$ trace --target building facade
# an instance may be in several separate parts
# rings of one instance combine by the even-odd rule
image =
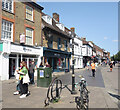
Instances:
[[[101,63],[102,62],[103,54],[103,50],[98,46],[94,44],[94,48],[96,49],[96,56],[98,59],[98,63]]]
[[[83,68],[83,62],[82,49],[82,40],[80,39],[81,38],[76,35],[74,39],[74,43],[72,43],[72,38],[70,42],[71,45],[74,44],[74,56],[72,54],[72,58],[74,57],[74,68],[76,69]],[[71,67],[72,65],[72,60],[71,58]],[[71,47],[71,51],[72,53],[72,49]]]
[[[43,13],[42,18],[42,30],[43,46],[43,63],[44,65],[47,61],[49,63],[53,70],[53,72],[65,71],[67,69],[68,72],[70,68],[70,60],[71,56],[69,44],[70,42],[70,38],[71,40],[70,34],[66,32],[66,29],[64,25],[59,22],[59,15],[57,13],[53,13],[53,17],[51,17]]]
[[[2,0],[2,26],[0,40],[0,72],[1,80],[7,80],[13,76],[16,68],[19,67],[20,61],[24,61],[23,60],[27,63],[28,68],[32,60],[34,60],[37,66],[41,61],[41,59],[43,50],[41,46],[42,45],[41,34],[41,18],[42,16],[41,11],[44,9],[41,6],[33,2],[13,2],[13,0]]]
[[[92,52],[93,48],[93,44],[90,42],[86,41],[86,38],[81,38],[83,43],[82,50],[83,60],[84,68],[89,60],[90,62],[93,54]]]

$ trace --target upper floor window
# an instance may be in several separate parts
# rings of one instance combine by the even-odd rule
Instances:
[[[5,20],[2,20],[2,34],[1,38],[2,40],[6,40],[13,41],[13,23]]]
[[[26,5],[26,19],[33,21],[33,8]]]
[[[64,48],[65,46],[64,50],[67,51],[67,40],[64,40]]]
[[[58,38],[58,49],[61,49],[62,45],[61,47],[61,40],[62,39]]]
[[[2,9],[4,9],[10,12],[13,12],[13,0],[2,0]]]
[[[30,28],[26,28],[26,44],[31,45],[33,45],[33,29]]]
[[[48,48],[53,48],[53,36],[51,36],[48,41]]]

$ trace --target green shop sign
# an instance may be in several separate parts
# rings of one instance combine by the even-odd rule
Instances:
[[[3,43],[0,43],[0,52],[4,51],[3,50]]]

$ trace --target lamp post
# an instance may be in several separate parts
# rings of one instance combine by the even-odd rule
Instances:
[[[74,67],[74,41],[75,33],[73,32],[71,33],[72,39],[72,90],[71,94],[77,94],[77,92],[75,90],[75,80]]]

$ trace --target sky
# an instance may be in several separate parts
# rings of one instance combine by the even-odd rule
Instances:
[[[59,16],[60,23],[65,24],[63,25],[70,29],[72,27],[76,28],[75,29],[75,33],[80,37],[86,37],[87,42],[88,41],[92,41],[97,45],[100,47],[105,49],[105,50],[110,52],[111,56],[114,54],[116,54],[118,51],[118,3],[116,2],[38,2],[38,4],[45,8],[44,9],[43,11],[46,15],[47,14],[52,17],[52,13],[58,13],[60,17]]]

